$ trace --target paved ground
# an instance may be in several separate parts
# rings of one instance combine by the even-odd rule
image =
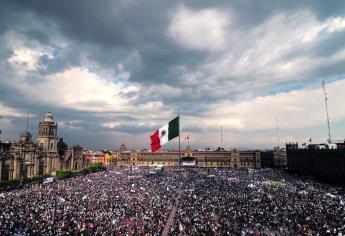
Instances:
[[[183,184],[184,183],[181,183],[178,190],[178,195],[175,202],[174,206],[171,211],[168,218],[162,233],[162,236],[168,236],[169,233],[174,219],[178,208],[179,206],[180,200],[179,200],[182,194]]]

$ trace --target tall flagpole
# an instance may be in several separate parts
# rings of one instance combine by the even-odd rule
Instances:
[[[221,149],[223,149],[223,134],[222,133],[223,127],[221,125]]]
[[[181,147],[180,142],[180,129],[181,131],[180,126],[180,111],[178,108],[178,112],[179,126],[179,158],[178,162],[179,160],[178,167],[180,172],[180,160],[181,158],[180,145]]]

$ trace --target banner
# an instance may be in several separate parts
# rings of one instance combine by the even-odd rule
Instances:
[[[43,184],[51,183],[55,180],[54,179],[53,177],[48,177],[50,178],[46,178],[43,180]]]

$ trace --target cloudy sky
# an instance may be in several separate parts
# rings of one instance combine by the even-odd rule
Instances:
[[[225,148],[270,148],[277,145],[276,126],[276,116],[279,124],[280,144],[291,141],[304,142],[312,137],[313,142],[325,142],[327,138],[326,116],[321,81],[325,79],[329,100],[329,108],[332,138],[345,139],[345,0],[331,1],[318,0],[303,1],[255,0],[210,1],[196,0],[183,1],[87,0],[63,0],[55,1],[33,0],[0,0],[0,117],[1,140],[17,140],[20,132],[25,131],[27,113],[30,112],[29,130],[36,136],[38,123],[47,111],[51,111],[59,126],[58,134],[70,145],[79,144],[89,148],[117,148],[122,141],[130,148],[150,148],[149,135],[174,117],[180,108],[182,131],[182,148],[186,145],[184,138],[189,134],[193,148],[208,147],[214,148],[220,145],[220,127],[223,126],[223,144]],[[175,141],[166,148],[177,147]]]

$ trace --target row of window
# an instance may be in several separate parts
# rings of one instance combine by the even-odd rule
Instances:
[[[56,142],[54,146],[54,143],[50,143],[50,149],[48,145],[49,150],[56,150],[57,148],[57,144]],[[40,149],[41,149],[45,151],[48,151],[46,146],[43,145],[43,143],[40,143],[40,147],[39,145]]]
[[[173,164],[173,162],[157,161],[140,161],[132,164],[137,165],[151,165],[156,164],[169,165]],[[203,162],[198,166],[219,166],[217,165],[224,166],[231,166],[231,163],[229,162]],[[254,166],[253,163],[241,163],[241,167],[250,167]],[[235,164],[234,163],[234,167],[237,168],[237,165]],[[128,162],[125,163],[128,164]],[[123,162],[122,164],[124,164]]]
[[[205,159],[197,159],[198,162],[236,162],[240,161],[241,162],[248,162],[253,163],[255,159],[251,158],[243,158],[239,159],[235,158],[231,160],[232,159],[224,158],[207,158]],[[171,158],[167,159],[157,158],[140,158],[139,161],[154,161],[158,162],[171,161],[178,161],[178,158]],[[131,160],[132,161],[136,161],[136,159],[122,158],[117,159],[120,161],[127,161]],[[259,160],[255,160],[258,162],[259,162]]]

